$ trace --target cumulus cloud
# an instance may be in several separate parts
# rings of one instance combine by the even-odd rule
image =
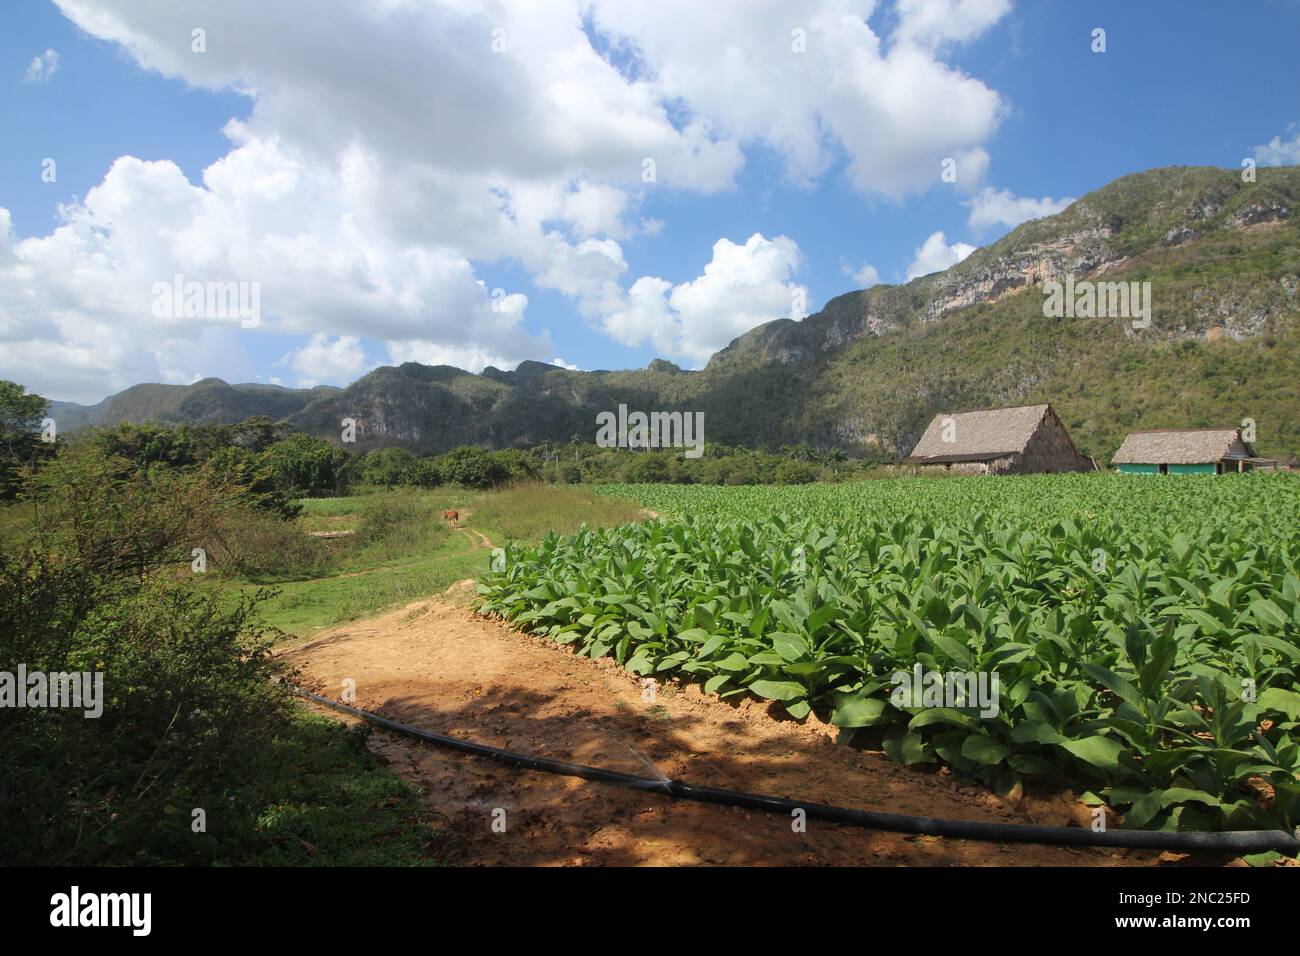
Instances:
[[[936,231],[929,236],[915,252],[914,258],[906,273],[908,280],[944,270],[961,261],[973,252],[976,247],[966,243],[958,242],[948,245],[943,231]]]
[[[987,187],[966,204],[970,207],[969,225],[976,229],[999,225],[1013,227],[1030,220],[1058,213],[1075,201],[1073,197],[1067,197],[1057,200],[1047,196],[1039,199],[1017,196],[1007,189],[997,189]]]
[[[1288,140],[1283,140],[1281,136],[1276,136],[1268,143],[1255,147],[1255,159],[1260,165],[1271,166],[1293,165],[1300,164],[1300,129],[1295,129],[1294,125],[1288,131],[1295,130],[1294,135]]]
[[[807,288],[789,280],[802,264],[797,243],[782,235],[769,240],[756,232],[741,246],[723,237],[714,244],[712,258],[698,278],[676,285],[657,277],[643,276],[633,283],[619,307],[603,315],[602,327],[614,339],[628,345],[652,344],[658,352],[702,364],[710,355],[750,329],[772,319],[792,315],[807,299]]]
[[[38,83],[48,81],[58,69],[60,61],[59,53],[52,49],[46,49],[43,53],[33,58],[29,65],[24,77],[24,82],[31,83]]]
[[[841,262],[842,271],[854,281],[859,289],[866,289],[880,282],[879,271],[869,263],[863,263],[860,267],[854,268],[846,262]]]
[[[853,0],[826,0],[800,8],[795,27],[774,28],[792,19],[783,0],[747,0],[701,5],[691,0],[663,0],[652,5],[594,0],[592,8],[595,27],[636,50],[648,78],[645,82],[665,100],[682,102],[708,119],[719,136],[767,145],[783,156],[791,180],[808,183],[825,172],[840,152],[848,155],[848,177],[860,191],[898,196],[928,188],[936,182],[941,158],[957,157],[965,181],[975,184],[988,162],[983,146],[1000,121],[1005,107],[996,91],[939,59],[933,48],[909,40],[888,46],[866,24],[875,4]],[[928,2],[911,4],[898,29],[913,38],[932,35],[945,12],[962,15],[952,35],[967,38],[1006,12],[982,0],[935,4]]]
[[[244,355],[252,337],[264,330],[301,335],[365,336],[388,343],[434,339],[451,348],[482,349],[515,361],[551,352],[546,336],[530,336],[521,329],[525,296],[492,298],[467,259],[448,247],[408,245],[355,214],[343,185],[280,144],[250,139],[205,171],[203,185],[191,184],[174,163],[121,158],[81,202],[61,208],[62,223],[48,236],[6,241],[0,270],[0,376],[22,368],[43,370],[40,385],[61,397],[95,398],[136,381],[166,379],[167,370],[222,356],[194,348],[207,329],[220,328],[230,333],[226,357]],[[210,312],[157,314],[154,286],[172,282],[255,286],[261,304],[259,326],[244,329],[238,316]],[[31,363],[28,353],[44,355],[49,359]]]
[[[898,0],[896,10],[899,22],[895,37],[899,42],[912,42],[928,46],[969,41],[978,38],[1011,10],[1011,0]]]
[[[296,371],[299,385],[309,387],[321,384],[345,386],[360,376],[367,364],[359,336],[339,336],[332,339],[321,332],[312,336],[306,345],[284,357],[282,361]]]
[[[556,357],[551,360],[550,364],[572,371],[580,371],[580,367],[575,364],[569,363],[560,357]]]
[[[439,342],[424,340],[413,340],[389,344],[389,359],[394,364],[413,362],[429,365],[445,365],[478,373],[489,366],[507,370],[514,368],[521,360],[477,346],[449,346]]]
[[[88,34],[121,47],[140,67],[203,89],[235,91],[249,98],[249,115],[226,126],[231,149],[191,183],[174,163],[121,158],[47,236],[5,240],[0,255],[0,376],[24,369],[24,380],[62,398],[93,400],[135,381],[191,376],[204,356],[249,368],[251,338],[268,330],[300,337],[290,365],[305,382],[354,357],[373,341],[395,360],[442,361],[473,369],[555,354],[547,334],[524,331],[524,295],[494,297],[479,276],[486,264],[517,262],[538,288],[557,290],[592,324],[622,341],[667,342],[667,353],[698,360],[758,322],[790,313],[797,246],[787,238],[720,244],[701,277],[679,286],[646,276],[629,285],[622,241],[656,235],[664,226],[637,209],[651,189],[715,192],[733,188],[750,146],[776,150],[792,183],[803,184],[841,166],[856,189],[896,197],[934,185],[941,157],[957,157],[963,187],[976,188],[988,164],[987,143],[1005,109],[998,93],[943,58],[943,46],[980,36],[1006,12],[995,0],[903,0],[892,38],[872,32],[872,0],[817,0],[799,11],[800,53],[779,0],[731,0],[702,7],[690,0],[632,4],[603,0],[557,0],[544,4],[473,0],[437,5],[398,0],[321,0],[315,17],[260,0],[55,0],[65,15]],[[152,284],[179,274],[205,281],[260,283],[263,321],[253,330],[213,317],[158,319],[144,298]],[[191,31],[199,23],[207,32],[206,53],[191,51]],[[220,350],[196,350],[205,335],[220,338]]]
[[[119,43],[141,66],[204,88],[245,90],[255,99],[250,126],[260,135],[270,130],[312,152],[326,155],[356,138],[389,159],[432,162],[448,171],[529,181],[590,178],[639,182],[643,157],[658,157],[660,181],[706,189],[728,185],[742,158],[735,144],[713,140],[705,123],[671,123],[667,108],[648,85],[627,80],[593,48],[584,30],[581,0],[531,4],[486,0],[437,5],[394,0],[321,0],[308,18],[292,7],[255,0],[194,0],[181,6],[169,0],[56,0],[66,15],[93,35]],[[201,23],[207,31],[207,51],[199,56],[190,51],[190,29]]]

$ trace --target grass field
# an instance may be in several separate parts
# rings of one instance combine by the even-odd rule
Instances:
[[[349,729],[336,720],[304,711],[297,712],[287,729],[272,742],[272,767],[248,778],[244,803],[255,808],[247,829],[252,835],[238,851],[225,847],[211,862],[241,865],[380,866],[434,865],[448,861],[447,837],[422,808],[415,790],[365,748],[361,731]]]
[[[378,489],[351,497],[302,500],[303,514],[289,531],[300,539],[293,544],[311,551],[304,559],[257,573],[214,579],[208,585],[242,593],[267,592],[260,609],[267,624],[295,637],[306,637],[334,624],[356,619],[442,592],[454,583],[475,577],[487,568],[491,546],[534,541],[550,530],[572,534],[585,522],[595,528],[638,520],[642,509],[628,501],[572,488],[532,485],[497,491]],[[453,529],[441,519],[442,511],[453,509],[461,513],[460,529]],[[344,537],[312,538],[308,532],[348,532]]]

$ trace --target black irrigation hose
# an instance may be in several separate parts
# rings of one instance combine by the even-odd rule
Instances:
[[[884,813],[694,785],[683,781],[640,777],[631,774],[514,752],[417,728],[293,687],[294,692],[318,703],[392,731],[477,756],[492,758],[515,766],[642,790],[662,792],[672,797],[789,815],[796,810],[805,811],[806,818],[881,830],[1006,843],[1029,843],[1191,851],[1217,851],[1258,852],[1272,849],[1291,854],[1300,853],[1300,838],[1280,830],[1201,832],[1180,832],[1129,830],[1094,831],[1088,828],[977,822]]]

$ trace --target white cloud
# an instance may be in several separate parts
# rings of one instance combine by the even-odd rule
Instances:
[[[1269,143],[1255,147],[1255,158],[1260,165],[1271,166],[1294,165],[1300,164],[1300,130],[1297,130],[1292,138],[1284,141],[1280,135],[1273,138]]]
[[[612,338],[629,345],[652,344],[658,352],[703,363],[711,354],[752,328],[773,319],[792,315],[797,294],[807,299],[807,288],[789,281],[802,262],[797,243],[782,235],[769,240],[757,232],[740,246],[723,237],[714,244],[712,258],[698,278],[676,285],[657,277],[641,277],[633,283],[620,307],[604,314],[601,325]]]
[[[970,207],[969,225],[976,229],[999,225],[1014,227],[1026,221],[1058,213],[1075,201],[1073,197],[1066,197],[1058,200],[1047,197],[1036,199],[1029,197],[1018,197],[1008,190],[987,187],[966,204]]]
[[[460,347],[447,346],[437,342],[416,340],[389,344],[389,359],[394,364],[413,362],[429,365],[445,365],[477,373],[490,366],[505,370],[513,369],[522,360],[499,354],[476,346]]]
[[[525,296],[509,295],[494,301],[466,258],[444,245],[411,245],[380,227],[353,207],[346,185],[277,142],[248,139],[205,172],[203,186],[190,184],[175,163],[122,158],[81,202],[61,209],[62,222],[49,236],[5,241],[0,270],[0,376],[16,377],[54,397],[97,400],[106,393],[140,381],[175,380],[248,364],[247,347],[262,330],[309,335],[362,336],[386,342],[438,340],[444,347],[518,359],[551,353],[548,339],[521,330]],[[153,313],[153,286],[180,274],[185,281],[258,283],[262,323],[255,329],[241,328],[238,317],[201,316],[157,318]],[[225,330],[225,351],[195,348],[206,331]]]
[[[582,237],[601,235],[621,238],[627,233],[622,221],[629,197],[624,191],[610,186],[583,183],[564,196],[563,218],[572,224],[575,235]]]
[[[491,174],[505,180],[550,181],[591,178],[640,183],[642,157],[658,157],[659,181],[706,190],[728,185],[742,158],[734,144],[712,140],[704,124],[672,124],[666,107],[647,84],[628,81],[593,49],[583,28],[581,0],[529,4],[488,0],[430,4],[398,0],[318,0],[310,18],[289,6],[253,0],[194,0],[181,6],[169,0],[56,0],[66,15],[91,34],[121,44],[142,66],[205,88],[244,90],[255,99],[249,126],[260,136],[272,131],[310,152],[324,156],[355,139],[392,161],[427,163],[458,174]],[[199,22],[207,29],[207,52],[198,56],[190,50],[190,31]],[[491,50],[496,30],[505,43],[503,53]]]
[[[426,163],[432,155],[444,171],[528,181],[586,181],[639,187],[643,160],[654,159],[657,184],[708,191],[731,187],[748,143],[763,143],[785,155],[792,178],[805,181],[829,168],[837,145],[849,154],[852,180],[862,189],[895,195],[932,186],[940,157],[976,155],[998,125],[1004,107],[998,93],[939,58],[937,43],[974,39],[1007,13],[1010,0],[901,0],[892,45],[868,27],[875,0],[813,0],[798,11],[806,52],[794,52],[788,10],[783,0],[722,0],[703,9],[695,0],[635,4],[614,0],[553,0],[545,4],[484,0],[432,5],[402,0],[319,0],[320,15],[304,19],[292,8],[252,0],[55,0],[83,30],[120,44],[143,66],[205,88],[243,90],[256,100],[250,125],[257,135],[274,134],[321,155],[357,138],[392,161]],[[637,60],[635,76],[627,75],[592,47],[588,25]],[[190,52],[190,29],[201,21],[209,33],[206,54]],[[496,29],[505,50],[491,52]]]
[[[853,279],[859,289],[865,289],[880,283],[879,271],[869,263],[864,263],[859,267],[855,269],[846,262],[842,262],[841,266],[843,273]]]
[[[586,239],[574,246],[555,233],[547,235],[546,247],[535,257],[535,282],[540,286],[557,290],[576,301],[580,312],[586,317],[593,317],[615,308],[621,300],[620,278],[628,269],[621,248],[614,240]]]
[[[921,246],[915,250],[915,256],[906,273],[909,280],[935,272],[942,271],[961,261],[972,253],[976,247],[966,243],[959,242],[948,245],[943,231],[936,231],[929,236]]]
[[[897,0],[896,8],[900,24],[895,35],[900,42],[913,42],[923,45],[938,45],[951,42],[964,42],[976,39],[1011,10],[1011,0]]]
[[[866,0],[824,0],[800,6],[795,20],[784,0],[733,0],[702,5],[694,0],[661,0],[653,4],[592,0],[595,28],[631,46],[645,69],[647,85],[665,100],[682,102],[709,121],[716,135],[745,143],[761,143],[782,154],[791,180],[808,183],[829,169],[841,150],[849,156],[848,177],[860,191],[898,196],[932,187],[938,180],[940,159],[958,157],[964,183],[975,185],[988,159],[982,148],[997,127],[1004,109],[1000,96],[984,84],[940,60],[934,50],[911,40],[886,46],[866,23],[876,5]],[[964,0],[947,11],[962,18],[953,35],[968,37],[1005,13],[1006,4]],[[917,9],[901,24],[917,37],[934,34],[934,13],[918,21],[928,4],[910,4]],[[803,29],[805,53],[795,52],[791,29]]]
[[[646,276],[637,279],[628,290],[624,298],[601,318],[601,328],[616,341],[633,346],[651,342],[661,352],[675,354],[676,319],[668,306],[667,297],[672,292],[673,284],[661,278]]]
[[[53,49],[46,49],[44,53],[33,58],[29,65],[24,77],[24,82],[31,83],[38,83],[48,81],[58,69],[60,61],[60,55]]]
[[[579,366],[565,361],[564,358],[556,357],[551,360],[550,364],[572,371],[580,371]]]
[[[292,367],[297,373],[298,385],[308,387],[323,384],[346,386],[359,377],[366,367],[366,360],[359,336],[338,336],[332,340],[324,333],[316,333],[303,347],[285,356],[282,362]]]
[[[1005,12],[995,0],[945,0],[939,13],[926,4],[903,2],[894,39],[871,31],[872,0],[815,0],[799,12],[808,52],[794,53],[781,0],[731,0],[702,7],[691,0],[638,4],[599,0],[415,2],[411,0],[319,0],[312,16],[259,0],[55,0],[66,16],[92,36],[117,44],[143,68],[200,88],[237,91],[251,101],[247,118],[227,124],[230,151],[190,184],[175,164],[122,157],[48,236],[6,240],[0,255],[0,369],[60,398],[93,399],[137,381],[215,372],[193,366],[217,355],[232,367],[253,366],[249,342],[260,333],[209,318],[162,322],[150,316],[143,290],[178,273],[208,281],[260,281],[265,330],[381,344],[391,356],[505,366],[555,353],[547,335],[523,331],[524,295],[495,300],[479,276],[485,264],[519,263],[537,286],[570,296],[582,316],[621,340],[668,341],[672,354],[698,359],[758,322],[789,313],[796,246],[786,238],[715,247],[713,262],[697,280],[661,291],[650,276],[623,288],[629,269],[620,241],[659,233],[663,221],[638,216],[640,202],[655,189],[713,192],[732,188],[751,145],[777,150],[792,181],[807,184],[841,162],[859,191],[897,196],[934,186],[941,157],[957,157],[962,188],[976,189],[989,162],[985,147],[1005,109],[997,92],[941,58],[941,45],[978,36]],[[613,40],[621,55],[607,59],[592,45],[589,28]],[[209,354],[195,347],[211,329],[220,332],[224,349]],[[192,53],[189,35],[196,23],[207,29],[207,52]],[[731,274],[739,255],[763,275]],[[506,49],[491,52],[497,28]]]

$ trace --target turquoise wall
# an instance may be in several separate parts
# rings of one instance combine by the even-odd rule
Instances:
[[[1196,464],[1171,464],[1167,466],[1167,474],[1216,474],[1216,463],[1198,463]],[[1159,465],[1153,464],[1140,464],[1122,464],[1117,467],[1121,473],[1144,474],[1160,474]]]

